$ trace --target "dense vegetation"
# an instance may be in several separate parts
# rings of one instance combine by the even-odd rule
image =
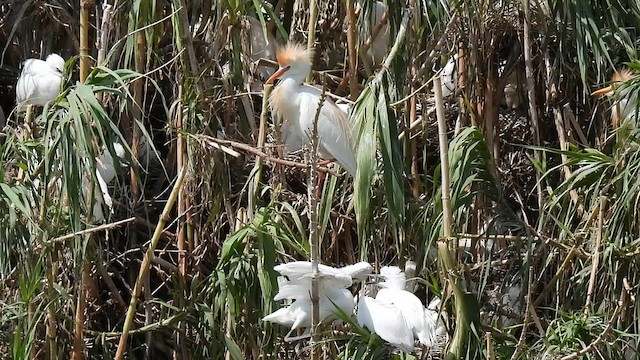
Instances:
[[[381,24],[369,20],[373,1],[185,0],[90,1],[0,0],[2,60],[0,64],[0,103],[8,124],[0,135],[0,352],[3,358],[34,359],[127,357],[156,359],[307,358],[306,349],[282,341],[286,330],[259,320],[279,305],[272,300],[277,285],[274,264],[310,257],[309,214],[318,215],[322,263],[340,265],[366,260],[377,266],[417,261],[422,298],[444,297],[451,333],[466,320],[469,330],[458,354],[471,359],[635,358],[640,322],[635,294],[640,282],[639,159],[636,120],[611,125],[607,99],[589,96],[623,64],[640,71],[636,63],[640,14],[637,1],[489,1],[388,1],[389,43],[383,44],[384,62],[372,55],[370,43]],[[282,157],[281,140],[262,95],[264,78],[278,67],[253,55],[256,33],[268,34],[279,43],[311,41],[315,50],[312,82],[338,96],[355,102],[350,116],[358,158],[357,177],[328,175],[319,194],[308,190],[308,171],[272,161]],[[64,90],[55,102],[26,113],[15,112],[15,85],[22,61],[56,52],[66,58]],[[457,53],[458,88],[438,110],[446,117],[449,169],[448,176],[453,223],[444,229],[440,146],[432,77]],[[320,346],[324,358],[390,358],[390,348],[352,323],[338,329],[325,328]],[[115,155],[114,143],[125,144],[126,152],[111,190],[113,209],[103,207],[107,220],[94,221],[95,194],[79,191],[86,182],[95,183],[96,156],[105,151]],[[455,255],[453,264],[439,264],[438,240]],[[503,106],[508,84],[514,84],[519,104]],[[420,356],[438,358],[448,354],[444,343]],[[635,77],[624,85],[636,94],[640,83]],[[319,208],[310,208],[309,197],[319,201]]]

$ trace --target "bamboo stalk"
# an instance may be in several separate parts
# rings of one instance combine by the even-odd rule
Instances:
[[[438,122],[438,129],[440,152],[442,184],[443,232],[444,237],[438,241],[438,251],[441,269],[453,292],[456,317],[455,330],[446,355],[445,359],[449,360],[462,358],[467,351],[473,353],[470,349],[477,345],[470,342],[469,334],[472,324],[477,325],[479,321],[478,305],[474,303],[475,297],[464,293],[460,283],[457,269],[446,239],[450,238],[452,233],[453,216],[451,207],[447,133],[446,118],[444,112],[444,103],[442,95],[440,77],[435,77],[434,82],[434,91],[436,102],[436,111]]]
[[[317,0],[310,0],[309,5],[309,21],[308,32],[307,47],[309,50],[313,50],[315,46],[316,33],[316,29],[318,13],[318,4]],[[307,77],[307,81],[311,83],[312,77],[312,72]]]
[[[178,275],[179,289],[177,297],[178,308],[182,309],[185,305],[185,299],[187,272],[187,261],[188,253],[186,238],[186,224],[182,216],[187,208],[186,203],[187,199],[181,187],[177,201],[178,214],[179,218],[177,236],[178,258]],[[182,171],[185,167],[185,139],[182,135],[177,137],[177,167],[178,171]],[[183,122],[183,108],[182,104],[183,92],[183,86],[179,84],[178,91],[178,102],[176,108],[176,126],[179,131],[184,131]],[[178,345],[178,349],[174,350],[174,359],[182,357],[179,354],[187,355],[186,347],[179,334],[184,333],[184,324],[180,323],[178,329],[174,334]]]
[[[117,360],[122,360],[126,351],[128,339],[136,309],[138,298],[141,292],[144,278],[148,275],[149,270],[154,254],[155,249],[157,246],[166,223],[169,218],[170,213],[176,200],[186,174],[186,165],[180,173],[164,208],[150,242],[150,244],[144,256],[132,294],[129,306],[123,326],[123,330],[119,342],[115,358]],[[148,293],[151,289],[145,289]]]
[[[260,124],[257,142],[257,149],[262,150],[266,142],[268,116],[269,110],[268,101],[273,85],[269,84],[264,84],[264,92],[261,110],[260,120]],[[263,163],[262,157],[258,157],[256,160],[253,171],[255,175],[249,192],[248,205],[248,209],[250,218],[254,217],[257,204],[257,200],[259,192]]]
[[[87,289],[87,284],[91,281],[90,276],[90,267],[88,259],[85,257],[79,260],[81,267],[81,275],[78,288],[75,319],[73,346],[71,357],[72,360],[80,360],[84,359],[84,330]],[[80,7],[80,82],[85,82],[90,70],[89,45],[89,21],[90,9],[96,4],[91,0],[80,0]]]
[[[589,282],[587,296],[585,304],[585,312],[589,313],[589,310],[591,303],[592,298],[595,291],[595,286],[599,261],[600,245],[602,241],[603,233],[604,219],[607,201],[607,196],[601,196],[600,201],[598,223],[595,246],[593,250],[592,261],[592,265]]]

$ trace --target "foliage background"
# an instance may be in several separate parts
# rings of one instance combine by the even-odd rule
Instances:
[[[212,138],[231,140],[262,148],[272,156],[279,156],[275,126],[262,107],[262,79],[254,77],[248,15],[260,13],[268,31],[280,44],[289,39],[306,43],[309,35],[309,2],[238,0],[89,2],[89,54],[95,67],[85,82],[78,82],[81,2],[64,1],[0,1],[0,104],[9,125],[0,139],[0,279],[4,290],[0,302],[0,352],[7,358],[113,358],[140,265],[158,223],[165,223],[137,310],[128,349],[129,358],[282,358],[305,357],[281,339],[284,330],[259,320],[278,306],[272,300],[276,284],[275,263],[309,257],[306,173],[258,159],[250,153],[225,151]],[[362,10],[356,27],[358,47],[347,49],[347,3],[319,0],[313,82],[356,102],[352,115],[360,168],[357,179],[329,177],[322,188],[320,215],[323,263],[340,265],[366,259],[377,266],[417,261],[424,284],[418,291],[427,300],[444,287],[433,245],[443,233],[437,132],[430,78],[457,52],[465,61],[457,68],[464,86],[446,104],[455,240],[450,241],[467,288],[477,297],[483,327],[476,336],[492,335],[471,358],[560,358],[587,347],[587,358],[606,359],[635,358],[639,320],[636,298],[640,228],[637,217],[639,157],[635,125],[612,128],[608,118],[608,102],[588,95],[625,61],[636,70],[640,10],[636,1],[389,1],[390,48],[404,24],[407,36],[384,66],[369,64],[364,44],[372,27]],[[15,84],[23,59],[44,57],[53,51],[67,58],[65,90],[56,102],[38,111],[28,127],[15,113]],[[94,157],[104,143],[111,153],[115,140],[127,144],[126,163],[112,189],[115,207],[106,230],[89,223],[90,201],[81,195],[82,181],[93,181]],[[339,338],[322,346],[327,357],[368,358],[391,356],[379,341],[364,332],[347,339],[327,330],[326,336]],[[532,87],[522,106],[514,110],[499,107],[509,73],[524,74],[526,51],[531,52]],[[160,218],[177,175],[185,167],[187,176],[166,219]],[[343,81],[349,69],[348,55],[358,58],[358,75]],[[530,46],[525,46],[525,9],[529,12]],[[505,293],[518,299],[504,306]],[[361,1],[362,9],[371,9],[372,1]],[[440,356],[438,348],[422,356]],[[638,79],[627,85],[636,92]]]

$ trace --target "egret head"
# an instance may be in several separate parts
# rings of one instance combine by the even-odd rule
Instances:
[[[404,290],[406,285],[406,275],[399,267],[395,266],[385,266],[380,269],[380,275],[385,281],[378,284],[380,287],[394,289]]]
[[[293,43],[289,43],[277,51],[276,57],[280,68],[265,82],[268,84],[272,84],[276,79],[283,78],[291,78],[302,83],[311,70],[312,51],[300,44]]]
[[[619,83],[627,81],[638,76],[638,75],[629,69],[626,68],[615,72],[612,76],[611,80],[611,84],[608,86],[595,91],[591,94],[592,96],[611,95],[615,92],[616,87]]]
[[[63,58],[57,54],[54,53],[49,55],[46,60],[47,64],[48,64],[54,69],[55,69],[61,73],[63,72],[65,62]]]

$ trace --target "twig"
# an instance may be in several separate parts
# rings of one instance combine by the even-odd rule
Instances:
[[[220,139],[205,135],[199,134],[201,135],[192,135],[195,137],[204,139],[221,145],[225,145],[237,148],[257,156],[265,160],[265,161],[290,167],[303,169],[307,169],[308,165],[301,163],[277,158],[273,157],[258,149],[247,144],[238,142],[236,141]],[[326,167],[319,167],[315,170],[329,174],[336,177],[341,177],[342,175]]]
[[[152,258],[154,257],[154,252],[163,231],[164,226],[168,219],[171,211],[176,200],[183,181],[185,176],[187,167],[185,166],[180,173],[164,208],[145,255],[134,287],[131,299],[123,327],[123,331],[119,342],[116,354],[115,359],[120,360],[124,359],[124,354],[126,350],[128,337],[136,310],[138,299],[142,289],[143,280],[148,273]],[[147,293],[151,289],[145,289]]]
[[[120,225],[135,221],[136,220],[135,216],[130,218],[111,223],[102,225],[65,235],[61,236],[45,242],[45,244],[60,243],[74,238],[77,236],[98,232],[115,228],[120,226]],[[37,246],[35,250],[39,249]]]

